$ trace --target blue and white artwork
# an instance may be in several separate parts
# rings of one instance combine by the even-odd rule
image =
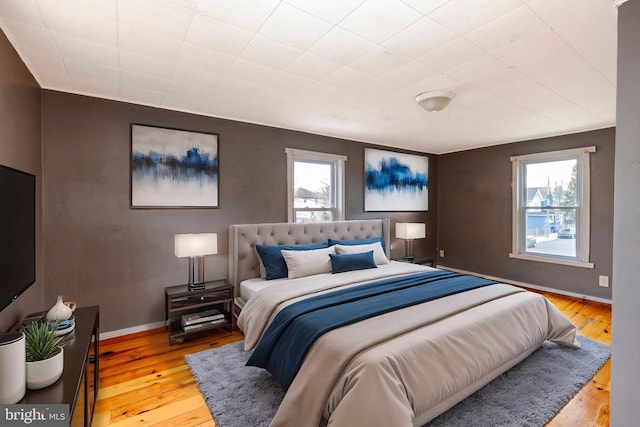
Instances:
[[[364,193],[365,211],[428,211],[428,157],[373,149],[365,148]]]
[[[148,208],[162,207],[173,208],[184,207],[213,208],[218,207],[218,182],[219,176],[218,153],[218,135],[132,124],[131,129],[131,207]]]

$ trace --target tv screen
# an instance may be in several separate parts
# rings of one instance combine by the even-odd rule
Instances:
[[[6,307],[35,282],[35,176],[15,169],[0,165],[0,311]]]

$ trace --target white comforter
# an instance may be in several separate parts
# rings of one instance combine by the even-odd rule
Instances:
[[[301,368],[287,392],[270,426],[315,427],[326,421],[330,426],[350,427],[379,425],[399,427],[421,426],[522,360],[541,345],[545,338],[567,346],[579,346],[575,340],[575,327],[544,297],[509,285],[499,284],[469,291],[382,315],[328,332],[316,341],[309,351]],[[334,275],[318,275],[277,284],[259,292],[247,302],[238,319],[238,324],[245,334],[245,350],[252,350],[277,312],[294,301],[329,290],[396,274],[421,271],[427,268],[403,263],[392,263],[381,268]]]

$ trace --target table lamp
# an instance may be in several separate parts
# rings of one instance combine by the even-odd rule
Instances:
[[[204,272],[204,255],[210,255],[217,254],[217,233],[200,233],[198,234],[179,234],[175,235],[175,256],[180,258],[189,257],[189,277],[187,285],[190,291],[200,289],[204,289],[205,285]],[[195,281],[195,262],[197,258],[198,264],[198,276]]]
[[[424,223],[396,223],[396,237],[398,238],[405,239],[405,260],[408,262],[414,262],[414,239],[422,238],[426,238],[426,228]]]

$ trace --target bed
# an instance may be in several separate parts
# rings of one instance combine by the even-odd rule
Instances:
[[[357,220],[326,223],[302,224],[265,224],[231,225],[229,275],[235,291],[234,311],[245,336],[245,350],[268,355],[277,364],[290,368],[276,353],[267,354],[262,347],[282,315],[314,300],[333,297],[337,293],[357,293],[364,289],[385,286],[390,282],[442,277],[456,281],[474,280],[478,282],[468,289],[377,314],[327,331],[307,346],[298,370],[285,379],[278,377],[286,390],[284,398],[272,422],[271,426],[366,426],[371,425],[422,426],[527,357],[547,339],[563,345],[578,347],[575,327],[543,296],[507,284],[487,283],[429,267],[400,262],[376,263],[375,267],[336,274],[324,273],[296,276],[298,268],[294,267],[287,277],[264,280],[265,272],[256,249],[278,245],[311,245],[326,241],[357,242],[346,253],[358,254],[358,242],[385,241],[372,257],[382,252],[389,259],[389,220]],[[303,256],[310,256],[325,249],[311,249]],[[433,287],[421,284],[419,288],[431,291]],[[419,289],[412,284],[406,289]]]

